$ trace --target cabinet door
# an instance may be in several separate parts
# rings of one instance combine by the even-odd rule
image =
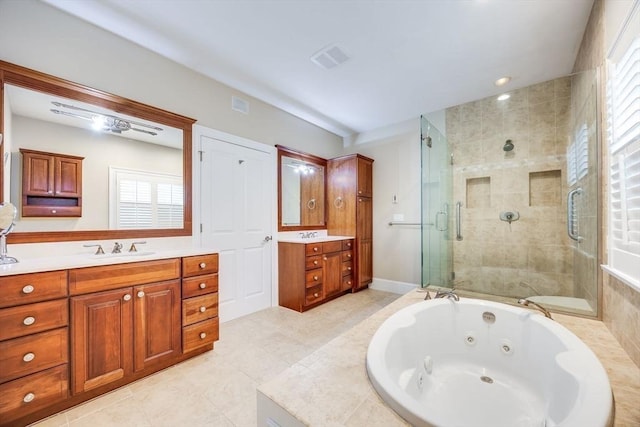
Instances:
[[[71,342],[74,343],[71,350],[72,358],[72,393],[84,392],[120,379],[132,372],[132,366],[133,362],[132,351],[133,338],[132,333],[132,313],[133,307],[132,294],[132,288],[125,288],[116,290],[85,295],[71,298]]]
[[[325,296],[330,296],[340,291],[342,286],[342,252],[335,252],[331,253],[323,254],[323,280]]]
[[[357,195],[364,197],[372,197],[372,169],[373,165],[371,160],[365,159],[358,157],[357,162]]]
[[[55,196],[60,197],[82,197],[82,160],[73,158],[55,157],[55,181]]]
[[[372,281],[373,270],[372,266],[373,226],[373,209],[371,198],[359,197],[357,208],[357,234],[358,238],[357,267],[357,278],[355,281],[356,289],[363,287]]]
[[[35,196],[52,196],[54,189],[54,157],[49,155],[34,153],[23,153],[23,194]]]
[[[156,362],[175,357],[181,354],[181,332],[180,309],[181,304],[179,279],[174,281],[138,286],[133,289],[134,305],[134,365],[135,371],[139,371]]]

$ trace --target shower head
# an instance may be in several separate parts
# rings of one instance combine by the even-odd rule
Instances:
[[[508,152],[514,149],[514,145],[512,141],[513,140],[507,139],[503,147],[504,152]]]

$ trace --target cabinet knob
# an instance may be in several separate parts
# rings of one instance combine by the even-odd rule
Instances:
[[[200,339],[205,339],[207,335],[205,334],[207,333],[201,332],[199,335]]]
[[[347,270],[350,271],[353,269],[350,267],[348,267]]]
[[[316,275],[317,276],[313,276],[314,281],[317,281],[318,280],[318,276]]]
[[[25,294],[29,294],[31,293],[35,290],[34,286],[30,285],[27,285],[22,288],[22,292]]]
[[[34,317],[30,316],[29,316],[25,318],[24,317],[23,323],[25,326],[29,326],[35,323],[36,319]]]
[[[206,307],[205,306],[201,306],[199,309],[200,312],[203,313],[206,311]]]
[[[206,283],[202,282],[204,283],[200,283],[199,286],[200,289],[205,289],[206,287]]]
[[[125,302],[126,301],[130,301],[132,297],[130,294],[125,294],[123,298]]]
[[[29,362],[33,361],[35,357],[35,354],[31,352],[29,352],[25,354],[22,359],[23,359],[23,361],[28,363]]]
[[[138,291],[137,296],[139,298],[141,298],[145,296],[145,295],[144,291]]]
[[[206,268],[207,264],[205,262],[201,262],[199,265],[199,268],[202,269]]]
[[[317,293],[314,293],[313,296],[317,298],[318,296],[319,298],[319,293],[315,292]]]
[[[57,213],[57,209],[56,211],[55,209],[51,211],[51,213],[56,214]]]
[[[29,403],[32,402],[35,398],[36,397],[34,393],[30,392],[31,393],[27,393],[23,398],[23,402],[25,403]]]
[[[348,281],[347,283],[348,285],[352,285],[352,281]]]
[[[314,252],[318,252],[319,248],[318,247],[314,247],[313,250]]]
[[[349,258],[353,257],[352,256],[352,254],[348,253],[347,256]]]
[[[313,264],[316,265],[320,264],[319,263],[318,260],[314,260]]]

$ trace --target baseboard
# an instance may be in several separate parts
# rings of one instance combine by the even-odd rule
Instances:
[[[377,278],[373,278],[373,282],[369,284],[369,288],[371,289],[383,291],[390,292],[398,294],[405,294],[419,287],[417,286],[419,285],[410,283],[394,281],[390,280]]]

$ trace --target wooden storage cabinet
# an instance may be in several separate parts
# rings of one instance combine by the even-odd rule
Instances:
[[[0,350],[0,424],[34,412],[38,410],[66,399],[68,395],[68,346],[69,342],[68,327],[67,271],[55,271],[53,272],[26,274],[0,277]]]
[[[344,235],[355,236],[355,249],[353,257],[355,263],[352,278],[352,290],[356,291],[367,287],[373,277],[373,206],[372,202],[373,192],[372,176],[373,170],[373,159],[357,154],[328,160],[327,166],[327,218],[327,230],[330,235]]]
[[[352,253],[353,239],[344,239],[309,244],[284,242],[279,242],[279,305],[301,312],[348,292],[352,287],[346,288],[345,285],[353,269]]]
[[[22,154],[22,217],[78,217],[82,216],[82,157],[23,149],[19,149]]]
[[[183,352],[188,353],[204,346],[209,346],[219,339],[218,296],[218,254],[212,254],[201,256],[187,257],[182,259],[183,280],[182,284],[183,290],[182,315]]]

